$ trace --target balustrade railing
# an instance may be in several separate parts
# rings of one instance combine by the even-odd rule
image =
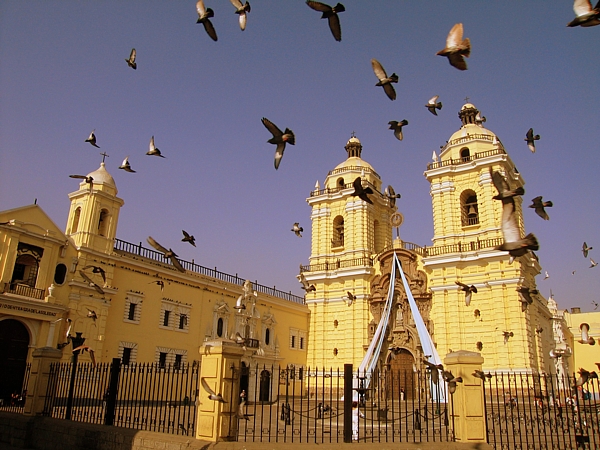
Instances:
[[[10,283],[7,288],[5,292],[26,297],[35,298],[33,299],[43,300],[45,296],[45,290],[36,288],[20,283]]]
[[[165,257],[163,253],[143,247],[141,242],[137,244],[130,243],[119,239],[115,239],[115,250],[127,253],[167,264],[169,264],[169,259]],[[233,275],[221,272],[215,268],[213,269],[202,266],[188,261],[178,260],[185,270],[237,285],[243,285],[245,279],[241,278],[237,275]],[[278,290],[274,287],[270,287],[262,285],[255,281],[252,286],[257,292],[269,295],[300,304],[304,304],[304,298],[291,293]]]
[[[506,153],[503,147],[499,143],[500,147],[499,148],[483,152],[479,152],[472,155],[463,157],[456,159],[449,159],[442,161],[428,163],[427,170],[433,169],[446,166],[463,164],[479,159],[500,154],[504,154]]]

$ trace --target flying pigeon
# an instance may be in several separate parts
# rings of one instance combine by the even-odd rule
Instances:
[[[552,207],[553,203],[550,201],[543,202],[542,200],[542,196],[539,196],[532,199],[532,205],[529,205],[529,208],[534,208],[536,213],[537,214],[542,218],[545,220],[549,220],[549,217],[547,213],[544,208],[547,207]]]
[[[514,336],[514,334],[513,332],[503,331],[504,340],[504,344],[506,344],[508,342],[509,338]]]
[[[398,77],[394,72],[389,78],[387,75],[383,67],[380,62],[375,59],[372,59],[371,62],[373,70],[375,74],[379,80],[376,86],[382,86],[386,94],[390,100],[396,100],[396,93],[394,88],[390,83],[398,83]]]
[[[432,114],[437,116],[437,114],[436,109],[441,110],[442,108],[442,103],[437,101],[439,97],[440,96],[436,95],[435,96],[428,100],[428,102],[425,106]]]
[[[156,281],[152,281],[149,283],[147,284],[157,284],[161,289],[162,292],[164,289],[164,281],[162,280],[154,280]]]
[[[302,227],[300,227],[298,222],[296,222],[295,224],[294,222],[293,228],[290,230],[293,231],[298,237],[302,237],[301,232],[303,232],[304,231]]]
[[[316,291],[316,287],[312,284],[309,284],[305,277],[303,273],[298,274],[296,277],[302,285],[301,288],[307,292]]]
[[[567,24],[568,27],[573,27],[577,26],[588,27],[598,25],[600,24],[600,3],[599,1],[593,9],[590,0],[575,0],[573,7],[576,16],[577,17]]]
[[[446,47],[435,54],[447,57],[451,65],[460,70],[467,70],[467,65],[463,57],[463,56],[468,57],[470,56],[471,47],[469,38],[463,39],[463,27],[462,23],[457,23],[451,29],[446,39]]]
[[[145,154],[147,155],[156,156],[160,157],[165,158],[161,153],[159,149],[155,147],[154,138],[154,136],[152,136],[149,145],[149,151]]]
[[[390,130],[394,130],[394,134],[397,139],[401,141],[403,140],[403,136],[402,127],[406,125],[408,125],[408,121],[405,119],[400,122],[396,121],[391,121],[387,124],[391,125],[389,127]]]
[[[594,259],[590,258],[590,262],[591,262],[590,268],[593,268],[597,266],[599,264],[593,260]]]
[[[347,291],[347,297],[346,295],[347,301],[348,306],[351,306],[356,299],[356,296],[349,291]]]
[[[457,382],[463,382],[462,377],[455,377],[452,373],[451,371],[443,370],[442,371],[442,378],[447,382],[453,381],[453,380]]]
[[[177,255],[170,249],[167,250],[166,248],[162,246],[150,236],[147,238],[147,242],[153,247],[159,251],[163,253],[166,258],[169,258],[176,269],[183,273],[185,272],[185,270],[177,259]]]
[[[592,300],[591,304],[594,306],[594,310],[597,310],[599,305],[597,302]]]
[[[196,23],[202,23],[207,33],[213,41],[217,41],[218,39],[216,32],[209,18],[214,16],[214,11],[210,8],[205,8],[203,0],[198,0],[196,4],[196,9],[198,14],[198,18]]]
[[[209,386],[205,380],[204,377],[201,377],[201,383],[204,390],[209,394],[208,397],[210,400],[217,401],[222,403],[226,403],[221,394],[216,394]]]
[[[89,277],[87,275],[83,270],[79,270],[80,275],[84,280],[86,282],[92,287],[99,293],[103,296],[105,294],[104,290]]]
[[[315,1],[307,0],[306,4],[311,8],[322,13],[321,19],[327,18],[331,32],[336,41],[341,41],[341,30],[339,18],[338,13],[345,11],[345,7],[340,3],[338,3],[333,7],[323,3]]]
[[[401,198],[401,194],[396,194],[392,186],[388,184],[388,187],[384,189],[384,194],[388,197],[389,201],[391,207],[394,207],[397,199]]]
[[[233,5],[236,9],[235,13],[239,15],[239,25],[241,30],[244,31],[246,27],[247,15],[251,10],[249,2],[247,1],[243,5],[240,0],[230,0]]]
[[[549,278],[549,275],[547,271],[545,271],[545,275],[543,280],[545,280]]]
[[[121,165],[120,167],[119,165],[119,169],[122,169],[128,172],[135,173],[136,171],[132,169],[128,159],[129,156],[127,156],[123,161]]]
[[[431,374],[431,380],[436,386],[439,382],[439,375],[440,375],[439,371],[443,369],[443,365],[439,364],[434,364],[430,362],[426,359],[424,359],[423,362]]]
[[[88,307],[88,313],[86,317],[89,318],[93,319],[94,323],[98,317],[96,312],[94,310],[90,310]]]
[[[472,375],[476,378],[478,378],[484,381],[487,379],[491,379],[492,378],[492,374],[491,373],[485,374],[483,371],[479,370],[475,370],[473,374]]]
[[[245,345],[247,340],[246,338],[242,337],[240,333],[238,332],[236,332],[235,336],[230,337],[234,340],[234,342],[239,345]]]
[[[357,177],[353,182],[354,192],[350,195],[357,196],[364,201],[368,203],[373,204],[372,200],[368,196],[368,194],[373,194],[373,190],[368,186],[365,188],[362,187],[361,177]]]
[[[128,59],[125,59],[129,67],[133,68],[135,71],[137,68],[137,63],[135,62],[136,58],[136,49],[134,48],[132,48],[130,55]]]
[[[195,237],[194,236],[189,234],[184,230],[182,230],[182,232],[184,236],[182,239],[183,242],[189,242],[192,246],[196,247],[195,241]]]
[[[487,120],[485,116],[481,117],[479,110],[476,114],[476,115],[474,120],[477,125],[482,125]]]
[[[588,251],[592,250],[594,248],[592,247],[588,247],[585,241],[584,242],[582,248],[582,250],[584,258],[587,258],[588,256]]]
[[[276,149],[274,162],[274,166],[277,171],[278,168],[285,149],[286,143],[293,145],[295,145],[295,136],[292,130],[286,128],[284,133],[274,124],[269,120],[263,117],[261,120],[266,129],[274,136],[266,142],[276,145]]]
[[[471,301],[472,293],[477,293],[477,288],[473,285],[469,286],[465,284],[458,281],[454,282],[461,288],[461,290],[465,292],[465,306],[469,306]]]
[[[92,273],[99,273],[102,277],[104,282],[106,283],[106,275],[105,270],[101,267],[93,265],[88,265],[84,267],[83,270],[92,269]]]
[[[533,128],[531,128],[527,131],[526,136],[526,138],[524,139],[527,143],[528,148],[529,148],[532,153],[535,153],[536,149],[535,148],[535,141],[540,139],[540,135],[534,135],[533,132]]]
[[[598,377],[596,373],[594,372],[590,372],[582,368],[580,368],[578,372],[579,376],[575,383],[575,387],[579,387],[584,385],[585,384],[592,378],[596,378]]]
[[[69,177],[79,179],[84,179],[86,183],[90,184],[90,190],[92,189],[93,185],[93,180],[94,180],[92,176],[76,175],[69,175]]]
[[[82,345],[72,349],[73,353],[77,352],[81,352],[85,351],[89,352],[92,363],[94,367],[96,367],[96,363],[95,359],[94,350],[88,346],[86,345]]]
[[[88,142],[92,145],[97,148],[100,148],[96,143],[95,128],[90,134],[88,138],[84,141],[87,142]]]
[[[520,295],[519,301],[521,302],[522,312],[526,312],[528,305],[533,304],[533,299],[531,296],[539,293],[539,291],[523,286],[519,286],[516,290]]]
[[[539,244],[536,237],[531,233],[524,237],[526,238],[521,238],[520,231],[515,214],[515,207],[514,196],[524,194],[524,189],[520,187],[515,190],[511,190],[505,178],[499,172],[493,171],[490,167],[490,171],[493,183],[498,191],[498,194],[492,198],[502,200],[503,208],[501,225],[504,241],[500,246],[496,247],[497,250],[508,251],[510,255],[510,264],[517,257],[524,255],[529,250],[539,250]]]

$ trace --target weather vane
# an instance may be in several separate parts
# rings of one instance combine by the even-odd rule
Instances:
[[[105,158],[110,156],[105,153],[107,152],[103,152],[99,154],[103,156],[103,161],[102,159],[103,164],[105,162]]]

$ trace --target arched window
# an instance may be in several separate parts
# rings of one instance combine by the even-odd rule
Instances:
[[[67,268],[65,264],[60,263],[56,266],[55,270],[54,281],[57,285],[62,285],[65,281],[67,270]]]
[[[109,219],[108,218],[109,214],[108,210],[104,209],[102,209],[100,213],[98,225],[98,234],[101,236],[105,236],[107,235],[108,227],[108,223]]]
[[[27,254],[23,255],[20,255],[16,260],[11,284],[24,284],[31,287],[35,287],[39,265],[37,260],[32,255]]]
[[[339,189],[344,189],[345,185],[344,179],[345,178],[341,177],[337,179],[336,184]]]
[[[465,147],[460,150],[460,155],[462,162],[466,162],[470,161],[470,150],[466,147]]]
[[[78,207],[75,211],[74,213],[72,222],[71,227],[71,233],[74,233],[78,231],[78,227],[81,213],[81,207]]]
[[[475,225],[479,224],[479,214],[478,209],[477,196],[475,192],[471,190],[465,190],[461,195],[461,217],[463,226],[468,226]]]
[[[344,247],[344,218],[341,216],[336,216],[333,221],[333,230],[331,242],[332,242],[332,247]]]

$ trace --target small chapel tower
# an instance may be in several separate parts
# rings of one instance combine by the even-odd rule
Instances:
[[[112,252],[116,235],[119,212],[125,201],[116,196],[118,191],[114,180],[105,167],[106,163],[102,162],[99,168],[86,176],[93,178],[91,183],[82,180],[78,190],[68,195],[71,203],[66,229],[66,234],[74,240],[76,247],[89,249],[108,254]]]
[[[484,368],[493,370],[542,371],[546,368],[551,334],[541,335],[536,329],[551,330],[547,300],[537,290],[535,277],[542,270],[537,258],[531,251],[510,263],[508,253],[495,250],[503,241],[501,228],[502,202],[491,198],[498,193],[491,181],[490,170],[501,172],[512,188],[523,187],[525,182],[498,137],[484,126],[485,119],[473,104],[466,102],[458,113],[462,125],[440,150],[439,158],[428,165],[425,175],[431,186],[434,230],[433,247],[427,247],[423,261],[433,295],[431,317],[435,325],[435,339],[439,353],[443,355],[453,350],[479,351],[485,359]],[[521,235],[525,235],[522,204],[524,199],[515,196],[515,212]],[[465,293],[458,288],[457,281],[477,288],[468,306],[465,301]],[[524,308],[517,288],[529,288],[533,302]]]
[[[396,210],[395,202],[382,194],[382,180],[370,164],[361,158],[362,143],[353,135],[346,144],[347,159],[328,173],[322,188],[317,184],[307,200],[312,209],[312,246],[309,266],[301,266],[301,272],[310,284],[314,285],[316,290],[306,294],[306,302],[311,311],[310,342],[308,348],[307,365],[313,367],[342,367],[344,363],[360,364],[369,341],[368,328],[371,318],[369,313],[370,279],[374,273],[372,257],[393,244],[390,217]],[[374,192],[370,197],[372,205],[351,194],[355,191],[352,183],[360,177],[363,187],[369,186]],[[352,301],[348,293],[357,298]]]

